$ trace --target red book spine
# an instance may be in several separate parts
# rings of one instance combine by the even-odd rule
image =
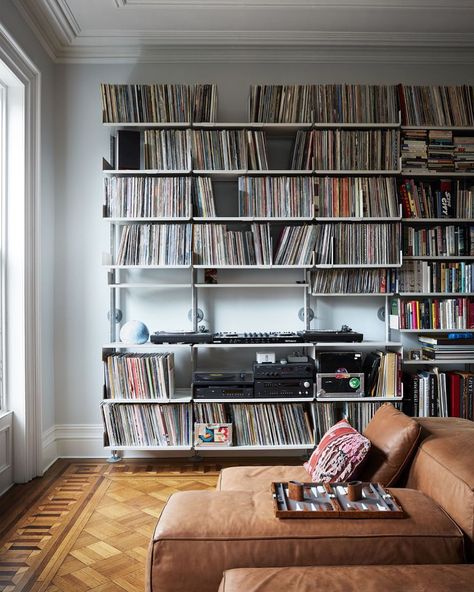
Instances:
[[[449,379],[449,389],[450,393],[449,402],[449,415],[452,417],[460,417],[460,376],[455,373],[448,373]]]

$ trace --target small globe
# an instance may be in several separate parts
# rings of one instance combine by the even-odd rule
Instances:
[[[132,320],[127,322],[121,327],[120,332],[120,340],[125,343],[136,344],[142,344],[147,342],[149,337],[149,330],[143,322],[135,320]]]

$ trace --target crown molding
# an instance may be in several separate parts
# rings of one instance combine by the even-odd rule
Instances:
[[[187,8],[199,8],[209,6],[223,8],[237,8],[241,6],[256,8],[278,7],[291,8],[340,8],[345,9],[374,8],[391,10],[400,8],[407,9],[433,9],[442,10],[465,9],[474,10],[472,0],[400,0],[388,3],[383,0],[364,0],[356,4],[347,0],[297,0],[293,1],[288,0],[172,0],[114,0],[116,7],[121,9],[150,8],[161,8],[165,7],[174,9]]]

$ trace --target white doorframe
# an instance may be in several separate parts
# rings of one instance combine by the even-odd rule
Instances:
[[[5,387],[7,406],[13,413],[13,477],[15,482],[25,482],[42,473],[41,342],[41,315],[39,282],[40,270],[39,180],[40,176],[40,72],[7,31],[0,24],[0,59],[16,77],[18,84],[11,89],[23,107],[21,124],[16,126],[20,133],[15,144],[18,150],[17,167],[19,164],[22,175],[7,175],[6,207],[7,237],[5,303],[6,310]]]

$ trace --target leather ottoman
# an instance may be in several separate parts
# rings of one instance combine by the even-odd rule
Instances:
[[[217,592],[224,570],[239,567],[267,567],[332,565],[417,564],[427,563],[440,564],[462,563],[464,559],[463,534],[456,524],[431,500],[421,492],[408,489],[391,489],[408,515],[400,519],[299,519],[282,520],[274,517],[271,492],[217,491],[182,492],[172,495],[162,513],[150,545],[147,576],[147,590],[155,592],[186,592],[197,589],[201,592]]]
[[[229,570],[224,573],[219,592],[321,592],[325,591],[340,592],[444,592],[452,591],[474,592],[474,565],[410,565],[408,566],[370,566],[262,568],[252,569],[246,568]]]

